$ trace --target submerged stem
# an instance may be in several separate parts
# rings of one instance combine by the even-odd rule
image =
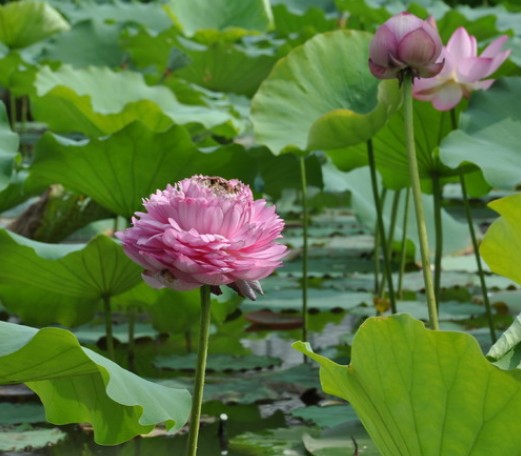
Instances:
[[[189,434],[188,439],[187,456],[196,456],[197,452],[202,402],[205,379],[205,374],[207,358],[209,333],[211,314],[211,290],[209,285],[203,285],[201,288],[201,304],[200,331],[197,362],[194,386],[192,407],[191,412]]]
[[[302,317],[303,321],[302,334],[302,341],[306,342],[308,337],[308,217],[309,219],[307,199],[308,201],[306,168],[305,159],[302,155],[300,158],[300,164],[302,195],[302,211],[303,233],[302,264]],[[307,358],[304,354],[304,363],[308,363]]]
[[[415,147],[414,132],[412,87],[413,85],[413,75],[409,72],[404,75],[403,81],[404,103],[404,112],[405,130],[410,179],[416,213],[416,217],[423,273],[430,325],[435,330],[439,329],[438,317],[436,301],[430,268],[428,240],[425,219],[420,181]]]
[[[394,291],[394,287],[392,279],[392,273],[385,232],[382,214],[382,206],[381,201],[378,195],[378,188],[375,159],[372,141],[368,139],[367,144],[367,149],[373,196],[375,205],[378,230],[384,258],[384,272],[387,280],[389,297],[392,313],[397,313],[396,302]]]

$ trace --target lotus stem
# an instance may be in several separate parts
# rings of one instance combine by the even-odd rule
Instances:
[[[406,250],[407,234],[409,211],[410,190],[409,186],[406,190],[404,208],[402,232],[399,273],[397,291],[397,295],[400,300],[403,296],[403,279],[405,271],[406,257]]]
[[[211,316],[211,290],[209,285],[203,285],[201,288],[201,305],[200,330],[197,362],[194,387],[188,439],[187,456],[196,456],[197,451],[201,412],[205,379],[206,364],[207,360],[209,332]]]
[[[404,74],[403,81],[405,133],[406,137],[406,145],[409,167],[409,171],[414,203],[415,207],[421,258],[430,325],[432,329],[438,330],[439,328],[437,307],[430,266],[428,240],[419,174],[415,147],[414,132],[413,107],[412,86],[413,88],[413,74],[409,71]]]
[[[443,241],[442,212],[442,188],[440,184],[440,178],[438,174],[432,175],[434,216],[435,234],[435,245],[434,268],[434,292],[436,300],[439,306],[441,287],[441,266],[443,251]]]
[[[396,305],[390,260],[386,239],[385,229],[383,221],[382,211],[382,207],[380,199],[378,196],[378,188],[375,159],[373,145],[371,140],[367,140],[367,150],[371,179],[372,191],[375,205],[378,230],[384,258],[384,271],[388,286],[388,292],[392,314],[397,312]]]
[[[302,194],[302,211],[303,233],[302,264],[302,317],[303,321],[302,334],[302,341],[306,342],[308,337],[308,222],[309,218],[308,207],[308,201],[307,182],[305,158],[301,155],[300,160],[300,166]],[[304,362],[305,363],[309,362],[305,354],[303,358]]]

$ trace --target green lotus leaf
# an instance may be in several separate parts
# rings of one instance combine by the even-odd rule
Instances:
[[[165,6],[167,12],[184,33],[188,36],[193,36],[198,30],[211,29],[223,30],[230,29],[242,29],[256,31],[266,31],[272,28],[272,14],[269,0],[252,0],[248,1],[238,0],[214,0],[210,3],[206,0],[170,0]]]
[[[405,314],[388,317],[371,318],[362,324],[354,339],[352,349],[352,363],[348,366],[338,365],[324,356],[314,353],[308,343],[298,342],[293,346],[319,363],[322,388],[327,392],[350,402],[382,455],[391,456],[453,455],[518,454],[521,443],[521,435],[516,431],[521,400],[521,371],[502,371],[490,364],[482,354],[479,344],[472,336],[463,333],[427,330],[422,323]]]
[[[519,258],[521,258],[521,194],[518,193],[489,203],[489,207],[499,213],[501,217],[494,221],[488,229],[480,246],[480,253],[485,261],[493,272],[515,281],[516,283],[521,284],[521,270],[519,267]]]
[[[29,182],[42,181],[48,184],[59,183],[70,189],[89,196],[101,205],[117,214],[129,219],[133,213],[142,207],[142,200],[157,190],[186,176],[185,169],[195,157],[196,150],[187,131],[183,127],[173,126],[162,133],[155,133],[139,122],[134,122],[108,138],[94,139],[87,142],[74,142],[48,133],[37,143],[34,160],[30,173]]]
[[[168,429],[177,430],[187,421],[190,407],[190,395],[187,390],[170,388],[146,381],[96,353],[80,346],[75,336],[68,331],[58,328],[44,328],[39,330],[24,326],[0,322],[0,384],[24,383],[37,393],[45,407],[47,420],[57,425],[87,422],[92,424],[95,441],[100,444],[113,445],[129,440],[137,435],[150,432],[156,424],[164,423]]]
[[[277,33],[287,36],[293,33],[302,33],[303,30],[311,30],[321,32],[335,30],[338,26],[339,11],[336,9],[334,0],[312,0],[308,1],[296,0],[272,0],[271,3]]]
[[[2,261],[0,265],[0,283],[27,285],[59,294],[87,299],[99,299],[104,296],[113,296],[128,290],[140,282],[141,269],[126,256],[118,243],[104,235],[97,236],[87,244],[48,244],[29,240],[4,230],[0,230],[0,249],[2,253]]]
[[[380,82],[370,75],[367,63],[369,45],[372,35],[364,32],[343,30],[317,35],[291,52],[277,63],[269,76],[261,85],[252,102],[252,117],[257,141],[268,146],[275,154],[294,149],[303,150],[327,149],[345,147],[371,138],[385,123],[388,117],[399,105],[400,95],[396,81]]]
[[[521,77],[498,80],[489,90],[477,92],[473,94],[467,111],[461,115],[459,130],[454,131],[445,138],[440,147],[440,158],[444,164],[452,168],[459,168],[470,165],[480,168],[487,182],[494,187],[506,189],[515,189],[521,182],[521,152],[519,146],[521,139],[521,115],[518,101],[521,96]]]
[[[15,173],[16,159],[19,143],[19,138],[17,134],[12,131],[9,122],[4,104],[0,102],[0,192],[4,190],[11,182],[14,174]]]
[[[56,33],[68,30],[69,25],[59,12],[46,2],[40,1],[25,0],[17,2],[11,2],[4,5],[0,6],[0,41],[8,47],[12,49],[17,49],[24,48],[47,38]]]
[[[174,123],[182,125],[196,124],[215,131],[226,136],[237,132],[236,119],[228,112],[203,105],[189,105],[180,103],[173,92],[164,86],[148,86],[145,82],[143,75],[132,71],[115,72],[105,67],[90,67],[86,69],[76,69],[64,64],[56,71],[44,66],[37,74],[35,83],[36,95],[31,99],[32,112],[36,119],[47,123],[52,130],[58,132],[81,132],[89,136],[99,136],[117,131],[133,121],[139,120],[154,131],[164,131]]]

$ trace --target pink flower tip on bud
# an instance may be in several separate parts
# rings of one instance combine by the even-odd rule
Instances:
[[[259,281],[269,275],[282,264],[282,259],[286,252],[286,247],[274,241],[281,237],[284,221],[276,214],[274,206],[268,206],[265,200],[254,200],[250,187],[235,179],[227,180],[222,178],[196,175],[156,192],[143,202],[146,212],[137,212],[132,220],[133,226],[116,233],[129,257],[144,268],[143,279],[154,288],[168,287],[177,290],[189,290],[208,284],[214,293],[219,294],[221,285],[229,286],[242,296],[254,300],[257,293],[263,294]]]
[[[441,71],[444,64],[443,60],[439,60],[442,49],[442,43],[436,28],[431,25],[430,21],[424,21],[412,14],[403,12],[392,17],[378,28],[370,45],[369,69],[374,76],[380,79],[403,79],[404,74],[409,73],[415,78],[431,78]]]

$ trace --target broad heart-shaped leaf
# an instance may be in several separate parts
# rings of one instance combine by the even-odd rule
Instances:
[[[0,42],[12,49],[17,49],[27,47],[52,35],[69,29],[69,25],[57,10],[50,6],[47,2],[41,1],[26,0],[22,1],[9,3],[0,7]]]
[[[174,126],[162,133],[155,133],[138,121],[128,125],[108,138],[94,139],[87,142],[74,142],[48,133],[37,143],[34,160],[28,182],[43,180],[49,184],[59,183],[70,189],[89,196],[101,205],[117,214],[129,219],[136,210],[142,208],[142,199],[169,183],[173,183],[181,176],[185,177],[184,172],[187,165],[194,157],[196,150],[187,131],[182,127]]]
[[[395,316],[370,318],[360,327],[353,341],[351,365],[343,366],[313,352],[308,343],[298,342],[293,346],[321,364],[320,375],[324,391],[350,401],[374,442],[384,456],[469,455],[518,455],[521,447],[521,435],[518,431],[518,420],[521,403],[521,371],[502,371],[489,363],[482,354],[478,342],[471,336],[463,333],[427,330],[422,323],[405,314]]]
[[[0,321],[0,384],[24,383],[36,392],[45,406],[47,419],[54,424],[62,424],[88,422],[93,425],[95,441],[100,444],[115,445],[130,439],[139,434],[150,432],[156,424],[164,423],[168,429],[177,430],[186,422],[190,407],[190,394],[185,390],[165,387],[143,379],[94,352],[80,346],[75,336],[65,329],[51,328],[36,329]]]
[[[477,166],[481,169],[487,182],[494,187],[506,189],[516,188],[521,182],[521,151],[519,146],[521,142],[521,114],[518,101],[521,96],[521,77],[503,79],[498,81],[487,91],[478,92],[473,94],[467,111],[461,115],[460,128],[452,132],[442,143],[440,149],[440,159],[448,166],[454,168],[472,165]]]
[[[168,13],[184,33],[188,36],[194,35],[198,30],[209,29],[225,30],[231,28],[258,31],[268,31],[272,26],[272,14],[269,0],[214,0],[210,3],[206,0],[170,0],[165,7]]]
[[[506,277],[521,285],[521,269],[519,266],[519,260],[521,257],[521,194],[518,193],[490,202],[489,207],[499,213],[501,217],[494,221],[488,229],[480,246],[480,254],[493,272]]]
[[[269,76],[261,85],[252,102],[252,116],[257,142],[266,145],[276,154],[292,149],[307,150],[328,149],[344,147],[369,139],[384,125],[389,114],[395,110],[401,99],[396,80],[380,82],[370,75],[367,63],[369,45],[372,35],[364,32],[342,30],[317,35],[291,52],[277,63]]]
[[[0,283],[15,284],[30,286],[68,296],[96,299],[106,296],[112,296],[124,292],[139,283],[141,269],[126,256],[118,243],[104,235],[97,236],[86,245],[49,244],[32,241],[4,230],[0,230],[0,250],[2,254],[0,265]]]
[[[129,71],[115,72],[105,67],[90,67],[86,69],[76,69],[64,64],[55,72],[49,67],[43,67],[37,74],[35,83],[36,95],[31,100],[32,112],[36,119],[47,123],[51,129],[57,132],[81,132],[89,136],[99,136],[117,131],[133,121],[139,120],[155,131],[164,131],[174,123],[183,125],[197,124],[226,136],[236,133],[238,128],[236,120],[226,109],[219,110],[203,105],[190,105],[180,103],[173,92],[164,86],[147,86],[142,74]]]

